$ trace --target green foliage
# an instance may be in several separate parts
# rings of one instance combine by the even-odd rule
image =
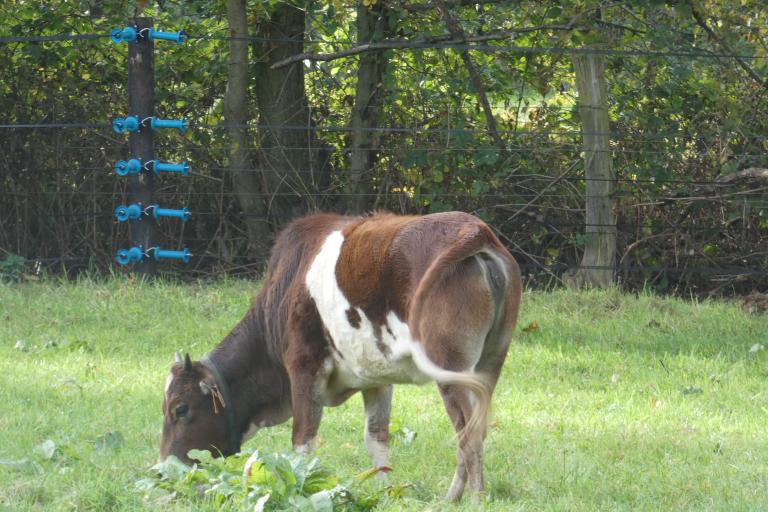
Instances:
[[[367,173],[371,207],[419,214],[458,208],[486,218],[529,259],[563,268],[579,262],[584,244],[572,243],[584,227],[581,122],[569,50],[597,43],[612,53],[606,56],[612,155],[617,176],[617,216],[621,230],[619,254],[643,237],[658,235],[687,221],[697,229],[687,234],[683,253],[662,236],[632,252],[626,264],[689,267],[732,266],[736,261],[751,269],[765,267],[766,194],[750,194],[746,206],[730,197],[713,209],[711,201],[691,203],[676,199],[701,193],[691,182],[706,182],[747,167],[768,167],[768,115],[763,88],[742,67],[764,78],[768,60],[765,46],[768,11],[764,1],[695,2],[716,38],[696,23],[689,2],[633,1],[609,4],[591,0],[570,0],[561,2],[501,2],[452,6],[451,11],[469,37],[502,30],[573,23],[573,30],[545,29],[516,33],[470,52],[501,134],[504,151],[489,137],[487,121],[459,49],[421,48],[383,52],[389,63],[382,78],[383,129],[371,143],[378,159]],[[234,186],[226,173],[230,148],[226,131],[199,128],[222,122],[228,63],[226,1],[194,0],[186,2],[148,2],[143,15],[154,17],[157,28],[184,29],[193,37],[184,45],[157,43],[155,56],[157,113],[170,117],[185,116],[194,127],[181,138],[157,136],[156,153],[169,161],[190,160],[197,178],[186,187],[159,177],[163,203],[182,204],[197,212],[193,236],[177,223],[159,223],[159,243],[176,245],[188,237],[193,254],[214,255],[238,268],[253,244],[232,233],[244,233],[251,218],[237,209]],[[112,264],[114,247],[125,242],[129,229],[93,212],[113,212],[122,185],[107,171],[128,153],[127,141],[105,130],[13,130],[0,155],[0,168],[10,170],[0,181],[0,210],[20,217],[0,229],[0,247],[31,258],[94,258],[101,270]],[[0,44],[0,123],[69,122],[104,123],[127,108],[126,46],[103,40]],[[0,3],[0,34],[13,36],[93,33],[105,35],[135,14],[134,2],[76,0],[51,7],[50,3],[13,0]],[[359,55],[306,65],[304,83],[314,126],[348,127],[355,102]],[[305,50],[319,53],[340,51],[356,44],[356,0],[294,1],[306,11]],[[415,40],[445,35],[447,29],[437,10],[422,2],[380,0],[391,39]],[[349,177],[349,131],[318,131],[319,144],[328,149],[333,175],[316,190],[314,181],[301,191],[307,205],[318,206],[307,195],[319,191],[324,209],[341,209],[336,192],[347,189]],[[248,21],[252,35],[282,2],[249,0]],[[713,284],[705,277],[690,279],[672,276],[668,288],[699,291]],[[252,162],[262,162],[263,131],[251,131]],[[251,88],[251,123],[259,124],[261,111]],[[542,192],[551,179],[571,169],[566,179]],[[632,276],[636,288],[653,275]],[[746,56],[741,64],[727,53]]]
[[[363,482],[376,474],[377,469],[365,472],[343,484],[329,471],[320,465],[319,459],[293,453],[287,454],[272,454],[256,450],[247,450],[236,455],[224,458],[213,458],[209,451],[191,450],[189,456],[198,461],[193,467],[186,466],[173,456],[150,468],[151,477],[136,481],[136,489],[155,502],[166,501],[171,498],[204,499],[208,505],[218,508],[226,505],[245,510],[268,511],[289,511],[324,512],[337,511],[362,512],[374,509],[384,495],[400,495],[403,486],[396,486],[370,493],[364,493],[355,489]]]

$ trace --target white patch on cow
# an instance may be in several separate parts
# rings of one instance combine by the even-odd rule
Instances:
[[[391,358],[396,359],[407,357],[412,357],[412,349],[417,346],[418,342],[412,339],[409,326],[401,321],[393,311],[390,311],[386,318],[386,329],[384,329],[383,335],[385,342],[389,347],[391,351]]]
[[[478,345],[473,364],[464,371],[451,371],[440,367],[430,360],[419,341],[412,338],[409,326],[400,320],[391,310],[386,317],[386,325],[380,326],[380,341],[390,350],[382,352],[377,345],[376,329],[362,310],[357,309],[361,319],[358,328],[353,327],[348,320],[347,311],[352,307],[337,283],[336,266],[345,239],[340,231],[335,231],[328,236],[308,269],[305,282],[322,320],[338,352],[332,351],[333,370],[329,375],[327,365],[316,387],[319,398],[329,405],[345,392],[351,389],[363,389],[397,383],[411,383],[422,384],[431,380],[441,383],[462,385],[473,389],[485,385],[472,371],[480,355],[483,345]]]
[[[378,348],[374,326],[362,310],[356,309],[361,319],[358,328],[353,327],[348,320],[347,313],[351,306],[338,284],[335,270],[344,240],[341,231],[336,231],[328,236],[306,273],[306,285],[338,352],[333,354],[334,371],[329,384],[329,392],[352,388],[358,389],[393,383],[422,383],[431,379],[420,371],[411,359],[411,351],[415,344],[407,325],[399,320],[393,312],[387,316],[387,326],[381,326],[381,342],[390,349],[387,355]]]
[[[167,395],[169,389],[173,380],[173,375],[171,371],[167,377],[165,387],[165,394]]]

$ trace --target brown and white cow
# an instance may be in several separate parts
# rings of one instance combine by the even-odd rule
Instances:
[[[365,409],[365,442],[375,467],[386,465],[392,384],[435,381],[458,436],[457,467],[447,496],[455,501],[462,496],[467,479],[475,492],[483,489],[482,448],[491,396],[502,368],[518,312],[522,289],[518,265],[485,223],[470,214],[451,212],[418,217],[381,214],[360,218],[318,213],[295,221],[280,234],[273,249],[263,287],[240,323],[199,363],[177,357],[167,381],[163,408],[165,416],[160,451],[161,459],[172,454],[187,462],[188,449],[209,449],[227,456],[240,450],[240,443],[260,428],[293,419],[292,442],[296,452],[309,452],[317,435],[323,406],[336,406],[361,390]]]

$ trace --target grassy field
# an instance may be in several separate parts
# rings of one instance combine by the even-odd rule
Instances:
[[[384,504],[387,510],[768,510],[768,349],[768,318],[745,314],[737,306],[720,302],[692,302],[645,295],[628,295],[615,291],[525,293],[520,324],[495,396],[493,422],[486,446],[487,500],[481,505],[448,505],[441,500],[454,470],[454,440],[439,397],[433,386],[395,388],[394,422],[417,433],[410,444],[397,435],[392,447],[390,482],[414,484],[403,500]],[[148,510],[156,507],[133,488],[157,459],[163,385],[175,350],[189,351],[196,359],[218,342],[246,310],[256,285],[241,280],[202,285],[140,284],[123,279],[104,282],[0,284],[0,510]],[[351,476],[368,468],[368,460],[362,440],[362,404],[356,396],[341,407],[326,410],[317,456],[339,476]],[[282,452],[290,447],[290,424],[261,432],[246,445]],[[164,510],[200,510],[200,503],[176,500]],[[535,320],[537,328],[521,331]]]

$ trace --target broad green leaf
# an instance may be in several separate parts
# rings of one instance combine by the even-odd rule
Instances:
[[[175,481],[180,479],[192,470],[189,466],[180,461],[177,457],[170,455],[163,461],[151,467],[151,470],[159,475],[162,480],[168,480]]]
[[[332,512],[334,509],[330,491],[324,490],[316,493],[312,494],[309,498],[316,512]]]
[[[270,487],[278,480],[277,476],[271,471],[267,467],[262,461],[255,461],[251,466],[249,472],[245,477],[247,485],[254,485]]]
[[[193,449],[188,451],[187,455],[190,459],[199,461],[201,463],[209,463],[215,460],[214,459],[210,451],[206,450]]]

